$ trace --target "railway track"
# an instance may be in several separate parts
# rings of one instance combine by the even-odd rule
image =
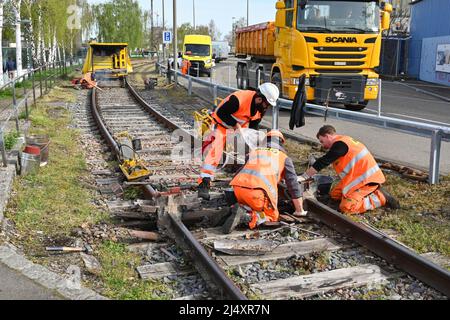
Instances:
[[[171,193],[166,191],[181,184],[194,184],[198,173],[198,167],[189,157],[180,162],[172,160],[171,152],[180,142],[169,138],[176,129],[187,139],[195,139],[190,132],[191,126],[177,114],[166,108],[151,101],[144,101],[129,83],[125,81],[126,89],[119,86],[103,86],[101,91],[93,89],[90,100],[92,116],[113,154],[119,154],[119,147],[115,138],[120,132],[127,131],[135,138],[141,139],[143,149],[138,155],[147,162],[153,174],[146,180],[135,185],[142,187],[147,199],[130,202],[110,201],[109,208],[132,225],[133,219],[146,219],[177,244],[137,244],[134,248],[151,256],[162,250],[166,259],[153,259],[137,269],[143,279],[153,279],[189,277],[193,274],[201,275],[207,287],[198,294],[180,298],[229,298],[233,299],[262,298],[276,299],[299,298],[343,298],[367,295],[372,287],[383,286],[405,299],[420,298],[422,293],[441,299],[450,296],[450,273],[434,264],[369,226],[356,223],[314,199],[307,199],[306,204],[310,214],[307,218],[297,219],[287,216],[281,224],[255,231],[236,231],[230,235],[223,235],[218,227],[225,217],[228,210],[222,191],[227,185],[227,177],[215,184],[211,201],[197,200],[196,192],[191,189]],[[111,182],[125,188],[131,186],[115,175]],[[428,287],[425,283],[440,291],[443,295]],[[189,257],[190,262],[186,263],[185,257]]]

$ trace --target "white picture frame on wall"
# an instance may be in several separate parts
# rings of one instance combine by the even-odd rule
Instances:
[[[436,66],[435,71],[450,73],[450,44],[440,44],[437,46],[436,59]]]

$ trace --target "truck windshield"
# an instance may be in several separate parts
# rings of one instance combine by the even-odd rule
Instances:
[[[186,44],[185,47],[185,53],[186,55],[199,56],[209,56],[210,54],[210,47],[209,45],[193,44]]]
[[[298,7],[297,26],[298,30],[304,32],[327,33],[331,32],[336,33],[378,33],[380,22],[380,11],[377,1],[331,1],[313,0],[308,2],[304,9]]]

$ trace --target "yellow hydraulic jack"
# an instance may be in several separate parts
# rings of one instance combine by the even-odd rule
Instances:
[[[119,167],[125,176],[128,181],[135,181],[147,177],[153,173],[146,167],[146,166],[142,160],[138,158],[136,152],[142,149],[141,144],[139,139],[132,139],[128,132],[122,132],[117,135],[117,141],[119,141],[120,154],[120,158],[121,164],[119,164]]]
[[[200,138],[205,136],[205,135],[209,133],[213,119],[211,115],[209,110],[205,108],[199,111],[196,111],[193,113],[198,135]]]

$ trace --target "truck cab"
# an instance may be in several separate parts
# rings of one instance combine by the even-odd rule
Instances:
[[[212,51],[212,44],[211,37],[206,35],[186,35],[184,39],[182,58],[190,62],[189,75],[199,75],[206,74],[211,77],[211,70],[213,66]]]
[[[276,5],[276,14],[275,21],[242,28],[236,31],[236,56],[248,59],[238,62],[237,71],[238,87],[256,87],[259,82],[270,81],[278,86],[282,97],[293,99],[297,90],[299,77],[306,74],[306,89],[308,101],[323,104],[328,102],[342,104],[347,108],[353,110],[361,110],[367,105],[368,101],[376,99],[378,95],[378,70],[380,62],[382,31],[389,28],[391,5],[379,0],[277,0]]]

